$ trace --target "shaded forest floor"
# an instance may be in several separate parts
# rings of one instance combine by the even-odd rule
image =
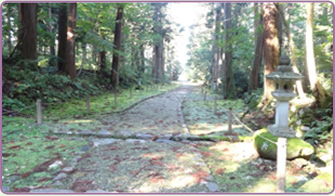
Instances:
[[[3,117],[3,190],[7,192],[88,192],[92,193],[103,192],[121,192],[142,193],[161,192],[172,193],[243,192],[276,192],[276,162],[259,158],[253,147],[252,134],[248,131],[237,121],[233,121],[233,133],[227,134],[228,126],[227,108],[232,107],[234,113],[240,116],[246,112],[247,108],[241,100],[231,101],[217,101],[217,114],[213,112],[213,97],[209,96],[205,101],[199,87],[188,83],[174,90],[167,88],[161,92],[171,90],[161,95],[152,97],[153,91],[142,92],[141,99],[148,98],[141,102],[137,99],[120,104],[119,113],[106,113],[107,110],[117,111],[116,107],[109,108],[113,101],[112,97],[97,98],[99,105],[107,104],[99,110],[92,104],[93,114],[85,114],[84,100],[57,106],[49,110],[45,119],[44,125],[36,126],[32,118],[10,117]],[[332,168],[323,168],[300,159],[287,162],[287,192],[329,192],[333,189],[332,174]],[[264,126],[271,122],[258,113],[256,120]],[[243,119],[246,123],[251,120],[252,114]],[[71,118],[66,118],[64,114],[73,114]],[[75,107],[83,110],[74,112]]]

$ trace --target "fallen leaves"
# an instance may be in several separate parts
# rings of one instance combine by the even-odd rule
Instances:
[[[146,177],[149,177],[151,183],[158,183],[162,181],[164,181],[165,178],[158,172],[153,172]]]
[[[2,157],[8,157],[12,155],[16,155],[12,153],[4,153],[3,152]]]
[[[8,147],[8,149],[19,149],[23,148],[19,145],[16,145]]]
[[[45,149],[52,149],[56,146],[52,145],[50,146],[45,147]]]
[[[166,169],[167,167],[168,171],[171,171],[169,172],[174,171],[180,169],[180,167],[176,165],[172,164],[167,164]]]
[[[27,187],[18,188],[14,187],[16,188],[13,188],[13,192],[29,192],[31,189]]]
[[[223,175],[225,171],[225,168],[220,168],[216,170],[215,171],[214,173],[218,175]]]
[[[209,152],[200,151],[200,154],[206,157],[212,156],[212,154],[213,153]]]
[[[36,181],[38,183],[51,180],[53,179],[49,177],[42,177],[44,178],[40,178],[40,179]]]
[[[74,183],[72,184],[71,189],[72,190],[74,190],[76,192],[85,192],[89,190],[93,190],[95,189],[95,185],[94,185],[92,180],[82,180],[76,179]]]
[[[44,137],[50,140],[58,140],[59,138],[55,136],[46,136]]]
[[[195,179],[196,183],[200,183],[202,179],[203,180],[206,180],[209,175],[209,174],[208,172],[202,171],[201,170],[197,172],[192,174],[193,178]]]

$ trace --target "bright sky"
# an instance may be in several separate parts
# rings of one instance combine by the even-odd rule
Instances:
[[[187,45],[189,42],[190,32],[191,34],[189,27],[194,24],[198,23],[201,18],[206,14],[206,10],[203,3],[169,3],[167,9],[167,14],[170,20],[179,24],[183,27],[184,27],[184,30],[179,36],[175,37],[173,43],[175,47],[176,54],[176,60],[180,60],[179,61],[184,69],[185,66],[188,58],[187,53],[188,52]],[[180,77],[182,80],[186,79],[185,71]]]

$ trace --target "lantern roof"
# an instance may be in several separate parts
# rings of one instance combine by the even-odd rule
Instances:
[[[279,64],[274,72],[269,73],[271,74],[266,75],[267,80],[268,79],[280,81],[280,80],[285,81],[293,81],[302,79],[303,77],[301,74],[293,72],[293,67],[291,66],[289,57],[286,55],[284,55],[280,57]]]

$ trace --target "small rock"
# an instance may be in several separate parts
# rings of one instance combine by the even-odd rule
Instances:
[[[95,147],[100,146],[100,145],[104,145],[114,143],[120,140],[116,139],[95,139],[93,140],[92,140],[94,148]]]
[[[156,142],[163,143],[172,143],[173,141],[172,140],[164,139],[159,139],[155,140]]]
[[[136,134],[136,138],[141,139],[147,140],[151,140],[153,136],[154,135],[149,134],[145,134],[140,133]]]
[[[108,193],[110,192],[99,190],[89,190],[84,193]]]
[[[78,132],[75,134],[82,135],[94,135],[94,132],[88,130],[84,130],[79,132]]]
[[[52,186],[63,186],[63,183],[59,182],[61,181],[57,181],[53,183]]]
[[[208,182],[207,184],[206,182],[206,187],[208,188],[209,192],[219,192],[219,188],[217,184],[212,182]]]
[[[129,130],[122,130],[118,132],[118,135],[121,137],[128,138],[132,136],[133,136],[133,131]]]
[[[193,136],[191,134],[187,133],[183,133],[181,134],[176,135],[175,134],[174,139],[178,141],[184,140],[187,140],[187,138]]]
[[[59,189],[55,189],[49,188],[51,189],[37,189],[29,191],[32,193],[74,193],[74,191],[70,190]]]
[[[9,177],[8,176],[8,180],[11,182],[9,183],[12,183],[20,179],[21,178],[20,175],[13,175]]]
[[[62,161],[56,160],[58,161],[56,161],[47,168],[51,169],[62,166],[63,165]]]
[[[124,141],[132,143],[134,142],[145,143],[146,141],[145,140],[137,139],[128,139]]]
[[[167,140],[171,139],[173,135],[171,134],[163,134],[165,135],[161,135],[160,134],[159,139],[165,140],[163,139]]]
[[[9,192],[10,191],[10,187],[4,186],[2,188],[3,193],[4,192]]]
[[[53,182],[58,181],[62,179],[67,177],[67,174],[65,173],[60,173],[52,180],[55,181]]]
[[[333,155],[329,153],[330,154],[323,154],[320,156],[319,157],[323,162],[327,163],[333,159]]]
[[[98,132],[97,135],[102,136],[111,136],[112,134],[112,133],[106,130],[102,130]]]
[[[192,142],[189,140],[184,139],[180,141],[182,142],[180,143],[188,144]]]
[[[202,167],[207,167],[207,165],[203,162],[195,162],[195,165]]]
[[[308,132],[306,131],[310,131],[310,127],[304,126],[302,126],[300,127],[301,131]]]
[[[74,169],[74,167],[66,167],[62,169],[63,172],[68,173],[72,172]]]
[[[87,145],[83,145],[85,146],[82,146],[80,150],[83,152],[87,152],[88,151],[90,147]]]
[[[299,158],[295,159],[291,162],[299,168],[301,168],[307,165],[308,165],[308,161],[302,158]]]

